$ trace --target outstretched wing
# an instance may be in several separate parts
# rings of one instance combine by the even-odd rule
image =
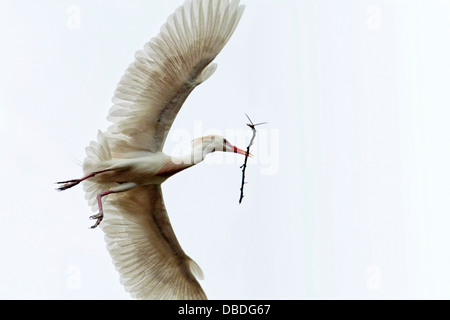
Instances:
[[[167,21],[163,26],[159,35],[148,43],[143,50],[136,53],[136,61],[130,65],[120,82],[113,98],[113,106],[110,111],[108,119],[114,124],[108,129],[108,140],[111,146],[113,157],[125,157],[128,152],[144,151],[157,152],[162,151],[165,140],[175,118],[184,102],[194,88],[211,76],[216,69],[216,65],[211,63],[223,48],[233,33],[242,15],[245,6],[239,5],[239,0],[187,0]]]
[[[184,300],[196,300],[207,299],[195,276],[202,278],[202,272],[195,262],[184,253],[177,240],[170,223],[164,204],[160,186],[148,186],[134,189],[124,193],[109,196],[105,204],[106,214],[101,226],[105,234],[108,249],[116,268],[120,272],[121,282],[127,291],[131,293],[132,297],[139,299]]]

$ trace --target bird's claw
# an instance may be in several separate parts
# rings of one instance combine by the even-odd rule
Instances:
[[[96,215],[90,216],[90,220],[95,220],[95,219],[97,220],[95,224],[90,228],[93,229],[94,229],[98,227],[102,221],[103,219],[103,215],[104,214],[100,213]]]

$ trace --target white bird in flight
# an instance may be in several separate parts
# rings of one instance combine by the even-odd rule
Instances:
[[[68,189],[83,182],[87,200],[97,214],[90,218],[98,220],[92,228],[100,226],[104,232],[108,249],[125,289],[136,299],[206,299],[206,295],[197,280],[204,277],[198,265],[184,253],[171,226],[164,204],[160,185],[171,176],[202,161],[208,153],[219,151],[236,153],[248,156],[247,152],[234,146],[221,136],[213,135],[194,140],[192,153],[184,157],[172,157],[162,152],[167,135],[182,105],[192,91],[215,72],[217,65],[212,62],[231,37],[244,11],[244,6],[239,4],[239,0],[187,0],[168,19],[161,29],[160,34],[145,45],[144,49],[135,54],[136,61],[131,64],[117,87],[108,119],[113,123],[105,133],[99,132],[97,139],[86,148],[87,156],[83,165],[85,178],[60,182],[60,191]]]

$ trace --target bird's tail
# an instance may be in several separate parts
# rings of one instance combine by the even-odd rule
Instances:
[[[95,169],[103,162],[109,160],[112,158],[108,143],[106,137],[100,130],[96,141],[92,141],[90,145],[86,149],[87,156],[84,162],[83,166],[83,170],[86,176],[84,178],[58,182],[56,184],[61,185],[56,189],[59,191],[64,191],[71,188],[92,177],[99,173],[94,171],[101,171]]]
[[[86,147],[86,155],[87,155],[83,164],[83,170],[86,175],[94,171],[96,171],[96,167],[101,163],[108,160],[112,160],[112,157],[108,142],[105,135],[102,131],[99,131],[97,137],[97,141],[92,141],[88,147]]]
[[[101,164],[107,161],[112,159],[112,156],[108,141],[105,135],[102,131],[99,131],[97,137],[97,141],[92,141],[88,147],[86,147],[86,157],[83,164],[83,170],[86,176],[94,172],[103,170]],[[94,212],[98,210],[98,206],[97,195],[109,190],[115,186],[112,184],[104,183],[100,184],[90,180],[83,180],[83,186],[84,190],[86,199]]]

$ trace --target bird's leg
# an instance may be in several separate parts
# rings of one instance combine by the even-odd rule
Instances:
[[[96,219],[97,220],[95,224],[90,228],[93,229],[97,228],[103,219],[104,215],[103,214],[103,209],[102,198],[105,196],[115,193],[114,191],[109,191],[99,194],[97,197],[98,206],[99,210],[99,213],[96,215],[91,216],[90,219],[92,220]]]
[[[99,209],[99,213],[90,217],[91,221],[92,220],[96,219],[97,220],[95,224],[90,229],[94,229],[98,227],[102,221],[104,216],[102,198],[108,195],[124,192],[132,189],[138,186],[136,183],[125,183],[123,184],[122,184],[117,187],[105,192],[101,193],[97,196],[98,207]]]
[[[96,175],[110,171],[112,170],[108,169],[108,170],[104,170],[96,172],[94,172],[85,177],[81,179],[70,180],[66,181],[58,182],[55,184],[62,184],[62,186],[56,189],[59,191],[63,191],[71,188],[88,179],[95,177]]]

